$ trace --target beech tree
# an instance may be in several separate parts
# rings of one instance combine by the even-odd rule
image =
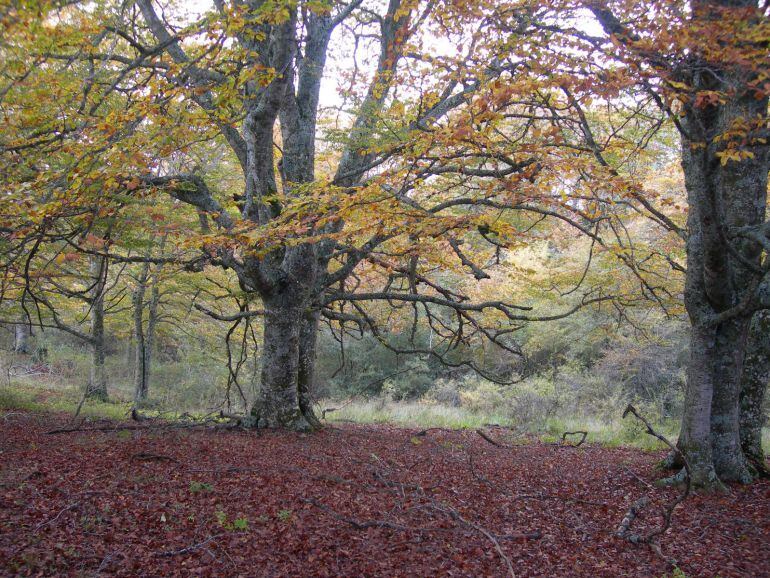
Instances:
[[[684,173],[689,210],[687,228],[681,233],[687,244],[687,268],[684,298],[692,329],[686,399],[678,445],[690,463],[695,486],[714,487],[722,481],[748,481],[752,475],[746,455],[759,464],[756,433],[761,419],[762,398],[767,385],[767,373],[759,363],[765,337],[759,328],[764,317],[757,317],[749,362],[746,349],[750,325],[757,311],[768,308],[770,228],[766,220],[768,165],[767,127],[768,97],[766,69],[768,23],[765,5],[748,0],[740,1],[657,2],[642,6],[626,2],[595,2],[587,4],[610,39],[603,52],[608,61],[622,63],[626,82],[651,96],[676,127],[681,137],[681,162]]]
[[[33,186],[45,200],[36,215],[17,214],[28,223],[24,245],[36,249],[41,235],[51,238],[50,225],[68,217],[73,226],[63,235],[72,246],[101,218],[126,213],[126,206],[161,193],[195,209],[204,232],[192,242],[205,253],[205,261],[234,272],[242,289],[260,296],[262,308],[217,317],[229,321],[259,315],[265,325],[258,423],[302,428],[318,425],[310,404],[316,334],[320,317],[378,332],[378,322],[364,304],[376,302],[413,307],[415,322],[422,315],[441,338],[441,348],[405,352],[445,356],[455,342],[477,336],[518,354],[508,337],[520,323],[559,318],[587,305],[631,297],[607,293],[601,284],[584,285],[584,273],[561,312],[532,313],[529,306],[464,286],[456,275],[448,286],[439,268],[450,266],[480,282],[490,277],[487,264],[498,262],[500,251],[523,241],[546,219],[561,223],[615,254],[651,296],[660,299],[646,275],[661,277],[654,267],[638,267],[626,249],[598,234],[603,226],[618,242],[620,227],[612,227],[614,201],[585,185],[586,155],[574,157],[573,128],[564,126],[552,93],[556,88],[539,59],[550,39],[535,36],[551,12],[537,3],[480,7],[460,3],[318,4],[220,4],[198,22],[170,25],[147,0],[126,11],[107,3],[88,8],[44,6],[67,15],[43,43],[27,30],[51,26],[26,12],[15,15],[25,27],[9,50],[21,72],[8,86],[7,105],[16,125],[3,149],[9,159],[24,160],[6,179],[23,191],[37,173]],[[333,33],[345,25],[356,42],[368,42],[375,66],[367,75],[353,75],[353,86],[365,81],[349,125],[336,133],[337,150],[318,150],[321,82]],[[175,172],[165,158],[198,142],[220,139],[226,145],[242,180],[236,191],[218,191],[201,169]],[[58,78],[62,71],[73,73],[57,86],[68,107],[63,130],[51,114],[57,103],[44,100],[30,117],[21,103],[27,92]],[[161,263],[164,259],[119,254],[116,234],[112,245],[100,250],[79,246],[86,254],[119,262]],[[433,37],[468,46],[467,51],[444,57],[431,56]],[[33,72],[20,47],[29,49],[47,65]],[[321,156],[335,167],[319,178],[316,173]],[[178,124],[169,134],[169,116]],[[52,153],[60,165],[51,171]]]
[[[435,267],[450,252],[458,267],[478,281],[490,276],[462,246],[472,242],[499,251],[521,233],[499,215],[514,210],[530,216],[519,222],[524,234],[548,217],[585,232],[585,211],[550,186],[567,162],[556,155],[550,163],[516,147],[503,151],[479,143],[497,132],[495,143],[514,142],[498,127],[511,94],[504,88],[522,66],[506,46],[514,40],[524,52],[537,6],[516,13],[503,6],[476,11],[462,4],[407,4],[394,0],[386,6],[300,3],[219,5],[200,21],[178,29],[163,21],[152,2],[141,0],[135,10],[114,12],[110,5],[72,13],[89,21],[97,14],[112,23],[94,36],[89,26],[62,24],[65,42],[37,49],[40,58],[86,73],[86,102],[71,111],[75,145],[100,170],[69,164],[64,182],[52,178],[38,187],[70,192],[99,214],[115,215],[132,198],[163,193],[195,209],[205,230],[210,217],[218,228],[196,238],[208,262],[234,272],[242,289],[258,295],[263,308],[218,317],[230,321],[257,315],[263,319],[261,399],[256,409],[259,425],[305,428],[318,425],[310,403],[316,335],[320,316],[377,331],[375,319],[361,305],[365,302],[402,303],[418,306],[441,335],[444,352],[457,340],[479,336],[517,353],[506,340],[512,324],[557,318],[583,307],[613,298],[597,286],[587,287],[559,313],[529,314],[530,307],[499,298],[473,300],[471,293],[444,286]],[[332,36],[341,25],[350,26],[354,38],[369,39],[375,62],[348,128],[338,139],[340,146],[333,171],[320,180],[316,175],[321,80]],[[224,199],[199,169],[176,174],[163,159],[172,150],[187,150],[193,141],[222,138],[243,178],[240,188]],[[432,27],[453,41],[469,40],[468,52],[440,59],[429,56],[424,37]],[[53,141],[21,128],[19,140],[4,147],[9,156],[31,149],[40,155]],[[533,186],[519,198],[510,191],[538,180],[547,192],[543,206]],[[116,262],[142,262],[142,256],[118,255],[114,246],[103,252]],[[43,222],[60,219],[61,204],[48,204]],[[182,126],[167,135],[168,114],[175,114]],[[467,184],[478,178],[481,192],[468,195]],[[196,42],[199,32],[208,33],[211,43]],[[82,85],[71,84],[73,104]],[[101,79],[98,88],[87,80],[89,74]],[[532,125],[522,121],[520,129],[527,135]],[[437,308],[452,311],[449,317],[436,314]],[[380,218],[372,222],[370,211],[381,211]],[[349,302],[350,311],[331,305]],[[438,77],[430,78],[431,67],[438,67]],[[361,291],[361,274],[370,280]],[[105,42],[111,43],[111,53],[101,50]],[[83,133],[91,139],[83,149]]]

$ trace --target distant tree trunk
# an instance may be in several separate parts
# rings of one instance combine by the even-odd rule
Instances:
[[[134,376],[134,359],[135,355],[134,338],[134,331],[133,327],[132,327],[128,337],[128,341],[126,347],[126,352],[125,365],[127,373],[131,376],[133,382]]]
[[[32,352],[30,343],[31,331],[29,322],[24,316],[15,326],[14,353],[27,355]]]
[[[143,314],[144,314],[147,279],[149,275],[150,263],[145,263],[137,280],[137,285],[133,294],[133,315],[134,355],[134,400],[137,404],[142,402],[146,399],[148,392],[146,357],[146,342],[144,332]]]
[[[152,354],[154,346],[160,296],[159,283],[159,278],[163,264],[157,264],[153,272],[149,258],[152,252],[152,247],[145,253],[149,260],[144,263],[136,280],[137,284],[133,296],[133,335],[135,339],[134,358],[134,401],[138,404],[146,400],[148,396],[152,364]],[[163,235],[158,245],[160,252],[164,250],[167,235]],[[150,298],[149,303],[144,302],[148,288],[150,288]],[[144,324],[144,313],[147,309],[147,328],[145,333]]]
[[[770,377],[770,311],[765,310],[756,314],[752,322],[744,367],[740,399],[741,414],[740,421],[741,442],[744,454],[752,466],[759,472],[767,476],[770,472],[768,471],[762,446],[762,429],[765,423],[764,408],[764,400]]]
[[[145,337],[145,355],[144,364],[147,384],[146,393],[148,393],[152,371],[153,353],[155,346],[156,332],[158,317],[158,309],[160,298],[160,293],[157,276],[161,267],[159,264],[152,286],[148,308],[148,312],[147,329]]]
[[[92,256],[89,262],[93,286],[91,287],[90,308],[91,331],[90,335],[92,359],[89,383],[87,388],[86,397],[105,401],[108,399],[105,366],[104,317],[104,294],[106,283],[106,259]]]

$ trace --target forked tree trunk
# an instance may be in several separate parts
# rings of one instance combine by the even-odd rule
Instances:
[[[764,408],[764,400],[770,377],[770,311],[762,311],[753,317],[744,366],[740,399],[741,414],[740,419],[741,440],[743,451],[751,466],[759,472],[766,476],[770,474],[768,470],[762,446],[762,429],[765,423]]]
[[[138,404],[146,400],[149,394],[149,388],[152,366],[152,354],[154,347],[160,297],[159,282],[159,276],[163,267],[162,263],[157,264],[151,276],[151,265],[148,260],[143,266],[137,279],[137,285],[132,298],[134,327],[132,335],[135,339],[134,356],[134,401]],[[160,241],[159,247],[162,252],[167,238],[163,236]],[[149,303],[144,302],[148,288],[150,288],[150,298]],[[147,327],[145,332],[144,321],[144,314],[147,309]],[[149,250],[146,257],[150,256]]]
[[[91,257],[89,263],[93,286],[91,290],[90,307],[90,320],[91,324],[90,343],[92,360],[91,364],[89,381],[86,393],[86,398],[97,399],[104,401],[108,400],[105,366],[104,317],[104,295],[106,271],[106,263],[102,258]]]
[[[321,83],[329,43],[333,30],[343,20],[336,20],[328,11],[298,10],[298,3],[287,3],[286,19],[270,24],[255,21],[253,34],[243,34],[237,39],[249,54],[250,64],[281,72],[265,86],[253,86],[244,104],[241,134],[228,125],[222,131],[239,160],[245,179],[243,194],[237,194],[242,219],[263,226],[279,215],[282,209],[277,197],[278,188],[275,168],[279,168],[283,197],[294,198],[303,195],[314,182],[316,124]],[[265,310],[260,399],[254,409],[259,426],[307,429],[317,425],[310,398],[314,368],[317,315],[307,318],[312,301],[320,303],[323,287],[318,275],[325,274],[335,243],[328,243],[328,253],[318,248],[326,243],[300,243],[276,248],[265,256],[243,255],[243,262],[234,267],[244,288],[259,294]],[[386,103],[392,76],[408,31],[410,9],[402,9],[401,0],[389,0],[387,11],[381,20],[382,36],[378,69],[351,132],[350,143],[343,152],[334,182],[335,187],[353,187],[362,178],[375,153],[366,152],[367,142],[376,132],[376,116]],[[210,214],[217,214],[216,223],[225,228],[233,228],[233,222],[210,195],[204,183],[197,183],[195,192],[187,191],[179,198]],[[136,1],[156,40],[169,45],[170,33],[149,0]],[[190,83],[203,90],[199,103],[213,103],[206,78],[192,73]],[[277,166],[274,156],[274,130],[280,114],[282,154]],[[178,42],[166,50],[179,65],[189,61]],[[330,233],[342,226],[339,221],[322,226],[318,233]],[[237,262],[234,256],[224,254],[223,265],[230,266]],[[296,51],[303,43],[298,34],[301,28],[305,47],[301,56]]]

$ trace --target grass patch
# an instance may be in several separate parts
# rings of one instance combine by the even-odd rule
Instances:
[[[36,392],[18,388],[11,388],[7,387],[0,387],[0,409],[5,410],[20,410],[32,412],[41,412],[47,409],[42,403],[36,401]]]
[[[560,440],[563,433],[567,431],[588,431],[586,442],[600,444],[607,447],[633,447],[647,451],[656,451],[668,449],[666,445],[657,439],[647,434],[645,428],[638,422],[630,418],[610,422],[606,422],[592,418],[579,419],[575,418],[551,418],[546,423],[546,432],[554,437],[554,441]],[[676,442],[678,424],[666,423],[662,424],[653,424],[657,431],[673,442]]]
[[[415,402],[385,402],[379,399],[350,402],[325,402],[322,407],[336,407],[341,408],[327,415],[328,421],[350,421],[363,424],[374,423],[381,424],[386,423],[400,425],[406,427],[442,427],[456,429],[464,429],[482,427],[487,424],[511,425],[508,420],[496,415],[481,415],[460,407],[451,407],[438,404]]]
[[[361,424],[391,424],[417,428],[440,427],[455,429],[467,429],[483,427],[489,424],[496,424],[520,429],[524,433],[537,434],[543,441],[552,442],[559,441],[565,431],[588,431],[587,442],[600,444],[609,447],[629,446],[648,451],[665,450],[666,446],[658,440],[646,434],[643,427],[636,420],[629,419],[606,422],[592,418],[549,418],[539,423],[517,423],[509,418],[500,415],[475,413],[464,407],[452,407],[434,403],[385,401],[381,399],[374,399],[349,402],[339,401],[325,401],[321,407],[339,407],[336,411],[326,414],[329,422],[349,421]],[[656,430],[675,442],[678,423],[673,423],[655,424]]]
[[[18,410],[34,412],[74,413],[82,397],[82,392],[73,387],[65,387],[54,389],[26,384],[13,383],[9,386],[0,386],[0,410]],[[87,400],[81,409],[80,415],[86,417],[120,420],[125,419],[131,407],[129,403],[121,401],[107,402],[92,400]]]

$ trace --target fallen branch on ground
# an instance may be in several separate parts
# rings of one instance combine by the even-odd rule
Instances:
[[[167,422],[147,424],[143,421],[141,425],[128,423],[105,426],[99,426],[83,427],[83,422],[75,426],[60,428],[44,432],[47,435],[82,432],[107,432],[132,431],[147,431],[169,429],[179,429],[194,428],[209,425],[217,425],[217,421],[211,418],[207,418],[199,421],[185,422]]]
[[[505,448],[509,449],[513,449],[513,446],[503,444],[494,439],[481,429],[476,429],[476,433],[489,443],[497,447]]]
[[[545,445],[568,448],[576,448],[582,445],[586,441],[588,431],[578,430],[580,431],[568,432],[563,432],[560,443],[546,443]],[[497,447],[509,449],[514,449],[515,447],[498,441],[491,437],[488,433],[481,429],[477,429],[476,433],[489,443]],[[566,444],[566,437],[569,435],[577,435],[581,434],[582,436],[579,442],[575,444]],[[416,435],[424,435],[422,432]]]
[[[657,554],[671,565],[676,565],[676,561],[665,557],[656,539],[663,534],[670,528],[672,515],[675,508],[685,500],[691,491],[691,468],[684,454],[671,442],[664,436],[656,432],[648,420],[639,414],[632,404],[628,404],[623,413],[623,419],[631,414],[644,424],[646,428],[646,433],[658,439],[668,446],[681,460],[685,469],[685,485],[681,494],[663,509],[663,525],[643,536],[632,534],[630,530],[631,525],[638,514],[650,501],[645,497],[637,501],[629,510],[618,529],[616,536],[626,539],[633,543],[645,543]]]
[[[420,431],[415,434],[414,433],[414,437],[424,437],[429,433],[433,431],[452,432],[458,431],[452,428],[436,427],[430,427],[432,428],[427,428]]]
[[[643,497],[634,502],[626,513],[615,533],[616,536],[627,539],[634,544],[639,543],[643,539],[639,536],[634,534],[630,534],[630,527],[641,511],[649,505],[649,498],[646,496]]]

